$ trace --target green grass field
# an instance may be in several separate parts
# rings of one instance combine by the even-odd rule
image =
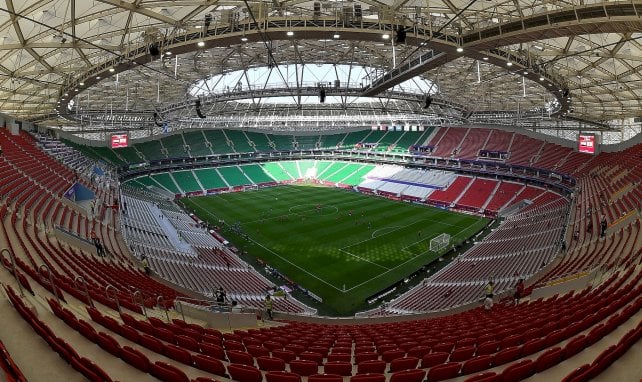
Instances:
[[[413,204],[398,202],[345,190],[315,186],[282,186],[262,190],[185,199],[184,204],[201,218],[216,225],[220,218],[228,225],[239,224],[248,241],[230,230],[222,232],[233,244],[273,266],[293,280],[322,298],[329,311],[339,315],[352,314],[357,309],[363,309],[367,298],[404,278],[440,255],[429,251],[429,240],[444,232],[453,236],[451,243],[461,242],[486,226],[486,219]]]

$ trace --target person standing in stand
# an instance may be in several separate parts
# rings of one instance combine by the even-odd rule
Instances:
[[[484,305],[485,310],[491,310],[493,305],[494,289],[494,283],[491,279],[491,281],[489,281],[485,288],[485,292]]]
[[[216,292],[216,300],[218,305],[224,305],[227,301],[226,293],[222,286],[218,288],[218,289]]]
[[[144,255],[141,260],[141,263],[143,267],[146,274],[149,275],[151,274],[151,269],[150,269],[148,261],[146,257]]]
[[[273,302],[270,295],[267,295],[265,299],[265,307],[269,320],[272,320],[273,318],[272,312],[273,306]]]
[[[524,292],[524,284],[523,279],[519,279],[517,284],[515,288],[514,297],[514,301],[515,305],[518,305],[522,296]]]

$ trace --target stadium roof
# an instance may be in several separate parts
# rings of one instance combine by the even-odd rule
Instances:
[[[641,130],[633,121],[642,111],[642,1],[565,1],[411,0],[319,1],[105,0],[6,0],[0,11],[0,110],[14,117],[72,131],[100,132],[122,130],[230,126],[276,129],[274,120],[291,121],[290,128],[315,129],[350,122],[366,125],[377,123],[491,123],[545,129]],[[194,97],[189,91],[195,83],[219,74],[264,67],[272,80],[237,75],[237,86]],[[316,64],[352,65],[359,74],[344,82],[326,77],[316,83],[303,82],[297,72]],[[421,93],[399,91],[398,84],[419,74],[436,86],[437,92],[428,99]],[[320,95],[321,89],[336,103],[303,102]],[[266,97],[285,97],[285,103],[263,102]],[[370,103],[351,102],[361,96],[372,96]],[[298,65],[294,75],[284,75],[284,68]],[[370,68],[364,77],[362,67]],[[197,100],[201,116],[196,114]]]

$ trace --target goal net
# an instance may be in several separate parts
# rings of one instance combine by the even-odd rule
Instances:
[[[430,240],[430,251],[435,252],[439,252],[448,247],[450,240],[451,236],[447,233],[443,233]]]

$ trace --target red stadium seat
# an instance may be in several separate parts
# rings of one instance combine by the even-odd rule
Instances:
[[[352,354],[352,349],[348,347],[336,347],[336,346],[332,348],[332,350],[331,354]]]
[[[246,352],[242,351],[234,350],[229,350],[225,352],[230,363],[242,364],[250,366],[254,366],[254,357],[250,354]]]
[[[390,377],[389,382],[422,382],[427,373],[421,369],[414,369],[412,370],[407,370],[399,371],[392,373]]]
[[[403,357],[401,358],[397,358],[390,362],[390,372],[394,372],[399,371],[410,369],[415,369],[419,363],[419,358],[415,357]]]
[[[171,365],[161,362],[157,362],[151,365],[150,370],[150,374],[165,382],[190,382],[189,379],[183,371]]]
[[[434,352],[423,356],[421,366],[423,368],[429,368],[441,364],[445,363],[450,355],[449,353],[445,352]]]
[[[246,345],[246,351],[254,357],[266,356],[270,356],[270,351],[266,348],[260,346],[254,345]]]
[[[348,376],[352,375],[352,365],[350,362],[336,361],[327,361],[323,366],[324,373],[329,374],[334,374],[342,376]]]
[[[272,357],[280,358],[284,360],[287,364],[288,363],[293,360],[296,359],[296,355],[293,351],[282,349],[284,350],[273,350],[272,353]]]
[[[350,362],[352,359],[352,354],[340,354],[332,353],[327,356],[327,361],[333,362],[332,361]]]
[[[379,359],[379,354],[374,352],[365,352],[361,353],[355,353],[355,363],[358,364],[364,361],[371,360],[375,360]]]
[[[232,350],[245,352],[245,346],[240,342],[232,340],[228,340],[224,341],[224,347],[226,351],[228,351]]]
[[[196,378],[191,380],[191,382],[220,382],[218,381],[210,378],[202,377],[198,377]]]
[[[98,382],[111,381],[111,379],[104,379],[96,372],[90,367],[86,366],[79,358],[72,358],[70,364],[72,367],[86,377],[89,381],[94,382]]]
[[[293,360],[289,363],[290,367],[290,371],[298,374],[302,376],[307,376],[318,373],[318,366],[317,362],[309,360]]]
[[[395,359],[399,358],[404,357],[405,353],[403,350],[395,348],[395,349],[388,350],[384,351],[381,355],[381,359],[388,363]]]
[[[149,360],[145,354],[137,350],[127,346],[123,346],[121,353],[121,358],[126,362],[140,370],[147,373],[150,369],[150,364]]]
[[[493,357],[489,355],[483,355],[481,356],[477,356],[470,359],[463,363],[461,374],[464,375],[475,373],[488,369],[492,366]]]
[[[474,346],[466,346],[458,348],[457,348],[452,352],[450,356],[449,361],[454,362],[458,362],[465,361],[473,357],[475,350],[476,350]]]
[[[382,360],[369,360],[361,362],[357,365],[357,373],[361,374],[366,373],[384,373],[386,366],[386,362]]]
[[[398,348],[397,347],[390,339],[386,339],[386,342],[382,343],[380,342],[377,346],[376,351],[381,355],[386,352],[390,350],[394,350]]]
[[[480,344],[477,349],[477,355],[488,355],[496,353],[499,350],[500,342],[496,340],[492,340]]]
[[[500,341],[500,349],[505,349],[507,348],[521,345],[522,338],[523,336],[519,334],[516,334],[506,337]]]
[[[477,342],[477,339],[473,338],[462,338],[464,339],[457,340],[455,344],[455,349],[463,347],[471,346],[475,346]]]
[[[366,374],[360,374],[350,377],[350,382],[386,382],[386,376],[383,374],[368,373]]]
[[[284,371],[268,371],[265,375],[266,382],[301,382],[301,376],[295,373],[288,372]]]
[[[407,356],[412,357],[423,358],[423,356],[431,352],[431,347],[423,345],[419,345],[413,347],[408,350],[407,355]]]
[[[224,364],[220,360],[210,356],[201,354],[193,354],[192,358],[194,362],[194,366],[197,368],[219,376],[227,377]]]
[[[536,338],[528,341],[523,344],[521,354],[522,357],[531,355],[538,352],[542,350],[546,347],[546,342],[544,338]]]
[[[165,349],[165,347],[163,343],[159,340],[151,336],[146,334],[142,334],[139,338],[139,344],[157,353],[162,354]]]
[[[93,371],[93,373],[97,375],[99,377],[99,381],[102,382],[111,382],[112,380],[106,372],[100,367],[89,359],[82,357],[81,359],[80,357],[80,362],[86,367]]]
[[[286,345],[285,344],[284,349],[289,350],[293,352],[297,355],[298,355],[306,350],[306,347],[303,345],[296,343],[290,343]]]
[[[154,330],[154,336],[159,339],[170,343],[174,343],[175,341],[174,337],[174,333],[167,329],[160,327],[155,327]]]
[[[201,351],[200,347],[199,342],[191,337],[183,335],[177,335],[175,336],[176,344],[179,346],[188,350],[194,351],[195,352],[199,352]]]
[[[313,361],[317,363],[317,365],[322,365],[324,356],[320,353],[307,351],[305,351],[298,354],[299,359],[304,360],[308,360]]]
[[[450,353],[454,347],[454,344],[451,342],[441,342],[437,344],[436,344],[432,347],[432,351],[435,352],[445,352]]]
[[[227,360],[226,355],[224,350],[221,346],[213,344],[202,342],[200,345],[202,354],[204,354],[220,360]]]
[[[536,369],[538,373],[556,365],[564,359],[564,354],[561,348],[556,347],[546,351],[539,356],[536,361]]]
[[[498,375],[494,372],[484,372],[486,373],[481,373],[470,377],[464,380],[466,381],[463,382],[497,382],[501,381]]]
[[[504,349],[495,354],[494,359],[494,365],[497,366],[503,365],[511,362],[515,360],[520,357],[521,347],[512,347],[510,348]]]
[[[120,346],[116,340],[108,334],[101,332],[99,332],[96,339],[99,346],[110,353],[117,357],[120,357],[120,353],[121,351]]]
[[[535,374],[535,363],[531,360],[522,360],[505,368],[501,375],[502,381],[520,381],[529,377]]]
[[[447,363],[435,366],[429,369],[428,374],[428,380],[432,382],[440,381],[448,379],[457,377],[461,368],[461,364],[458,362],[447,362]]]
[[[575,369],[565,377],[562,381],[563,382],[584,382],[588,381],[588,376],[586,375],[587,371],[589,371],[591,367],[591,365],[587,364],[585,364]]]
[[[343,382],[343,378],[341,375],[333,374],[313,374],[307,378],[307,382]]]
[[[285,369],[286,362],[280,358],[274,357],[264,356],[260,356],[255,359],[260,370],[269,371],[284,371]]]
[[[227,365],[228,374],[230,375],[230,379],[240,382],[262,382],[263,377],[260,371],[254,367],[242,364],[232,364]]]
[[[280,349],[283,349],[283,345],[281,343],[273,341],[265,341],[262,345],[271,351],[272,351]]]
[[[165,347],[164,354],[168,357],[179,362],[183,363],[187,365],[192,365],[192,358],[191,353],[184,349],[168,343]]]
[[[563,356],[565,359],[573,356],[585,349],[587,340],[585,335],[579,335],[567,343],[563,350]]]
[[[415,347],[419,346],[419,343],[415,341],[407,341],[398,345],[398,347],[406,352],[406,353],[411,349]]]
[[[78,330],[82,335],[88,339],[93,342],[96,342],[97,333],[93,327],[88,323],[82,320],[79,320],[79,324]],[[134,331],[136,334],[136,338],[138,338],[138,332]],[[129,339],[127,336],[125,337]]]

